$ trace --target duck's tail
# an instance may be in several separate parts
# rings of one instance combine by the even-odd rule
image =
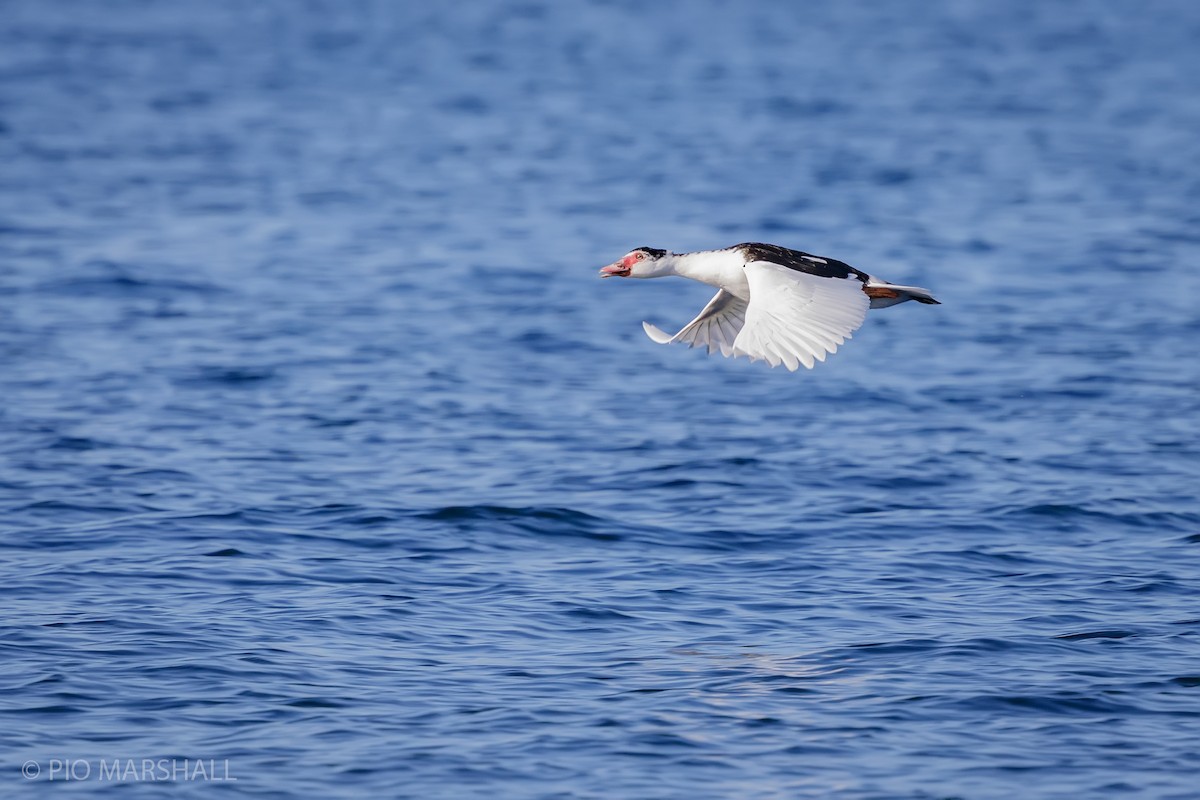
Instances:
[[[864,284],[864,292],[871,298],[870,305],[872,309],[888,307],[911,300],[926,304],[941,304],[938,300],[933,297],[929,290],[919,287],[893,284],[873,278]]]

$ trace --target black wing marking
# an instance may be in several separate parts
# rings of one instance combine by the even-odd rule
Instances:
[[[745,243],[734,246],[744,254],[748,263],[756,261],[764,261],[816,276],[830,278],[848,278],[853,276],[865,283],[870,279],[867,274],[839,260],[816,256],[801,251],[793,250],[776,245],[761,243]]]

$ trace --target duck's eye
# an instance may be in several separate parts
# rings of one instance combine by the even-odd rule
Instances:
[[[640,252],[636,254],[636,259],[640,261],[640,260],[644,260],[645,256],[645,253],[641,252]]]

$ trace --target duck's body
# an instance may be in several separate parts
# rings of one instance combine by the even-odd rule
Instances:
[[[695,280],[717,288],[718,293],[693,321],[672,337],[649,323],[642,323],[649,337],[659,343],[684,342],[729,356],[743,356],[796,370],[801,364],[808,369],[834,351],[861,325],[869,308],[882,308],[912,300],[930,305],[939,303],[926,289],[885,282],[840,261],[769,244],[743,243],[725,249],[678,254],[652,248],[638,248],[600,272],[605,277],[653,278],[674,275]]]

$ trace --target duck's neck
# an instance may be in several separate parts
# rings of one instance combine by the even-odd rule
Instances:
[[[726,249],[677,254],[670,254],[672,274],[698,281],[718,288],[722,288],[740,296],[740,290],[746,283],[743,267],[745,263],[745,259],[741,251]]]

